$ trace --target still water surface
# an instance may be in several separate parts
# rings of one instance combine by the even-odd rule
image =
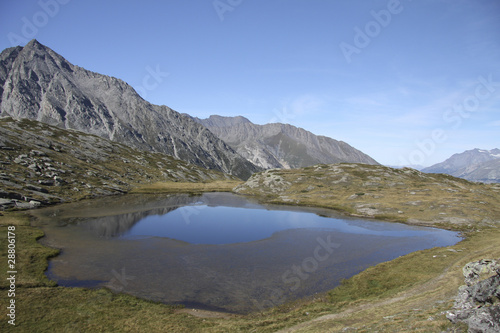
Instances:
[[[131,195],[69,204],[38,210],[36,225],[41,226],[46,234],[42,243],[61,249],[61,254],[50,261],[47,275],[61,285],[94,287],[105,286],[113,290],[171,304],[183,304],[193,307],[242,313],[256,311],[291,300],[312,295],[332,289],[343,279],[351,276],[370,266],[417,250],[454,244],[460,240],[456,232],[362,219],[347,218],[329,210],[278,206],[263,206],[246,198],[226,193],[210,193],[199,196],[180,195],[170,196],[143,196]]]

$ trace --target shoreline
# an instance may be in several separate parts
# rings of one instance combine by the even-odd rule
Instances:
[[[340,302],[341,306],[329,304],[332,294],[339,293],[344,286],[342,285],[334,289],[324,293],[324,295],[318,296],[317,300],[308,300],[302,299],[294,301],[269,309],[264,312],[257,312],[244,315],[198,309],[180,308],[162,304],[157,306],[163,307],[170,313],[183,317],[180,326],[190,325],[193,321],[199,324],[198,319],[203,321],[207,320],[214,321],[219,325],[228,325],[233,328],[238,327],[251,323],[262,321],[266,322],[269,321],[273,322],[270,326],[262,331],[267,332],[278,330],[278,326],[283,326],[281,317],[291,317],[291,321],[284,325],[289,328],[281,327],[285,332],[298,330],[302,327],[309,327],[299,323],[304,322],[304,319],[308,322],[312,320],[311,325],[323,324],[332,320],[337,321],[339,316],[343,318],[355,315],[356,311],[350,310],[354,307],[359,307],[359,300],[347,301]],[[395,270],[405,263],[413,263],[415,257],[421,257],[423,252],[429,252],[435,250],[439,253],[438,258],[445,259],[447,255],[451,255],[455,256],[458,262],[463,261],[465,257],[473,258],[475,253],[482,247],[475,246],[474,250],[468,248],[464,250],[469,243],[475,243],[482,244],[480,238],[489,239],[500,234],[499,229],[494,227],[477,228],[450,228],[453,225],[446,225],[448,228],[442,226],[429,223],[424,223],[422,226],[438,228],[460,232],[463,238],[457,244],[448,247],[419,251],[368,268],[357,274],[348,280],[359,280],[368,275],[371,275],[382,267],[388,266]],[[6,216],[2,216],[1,226],[5,226],[10,223],[14,223],[32,230],[28,232],[37,233],[33,229],[40,231],[37,227],[32,227],[25,212],[21,211],[15,212],[7,212]],[[411,285],[407,287],[400,287],[384,291],[381,296],[363,298],[362,304],[363,312],[373,308],[371,304],[381,297],[388,300],[394,300],[393,296],[412,288]],[[352,214],[332,207],[328,207],[317,205],[270,201],[251,195],[245,195],[257,200],[262,203],[314,208],[326,208],[346,216],[353,216]],[[80,290],[82,288],[68,288],[64,287],[50,286],[50,281],[39,281],[34,284],[38,287],[30,287],[29,292],[39,288],[49,288],[47,292],[59,294],[78,293],[77,291],[62,291],[65,289],[76,289]],[[91,293],[105,293],[106,291],[102,289],[91,291],[87,291]],[[150,304],[148,300],[136,299],[138,303]],[[377,217],[369,216],[354,216],[359,217],[372,219]],[[301,313],[305,311],[309,314],[304,318],[303,314],[298,315],[297,312]],[[20,290],[27,291],[22,281]],[[394,222],[417,225],[418,224],[399,221]],[[442,325],[448,325],[447,321],[443,318]],[[44,259],[47,268],[49,256]],[[41,237],[36,237],[36,244],[41,245],[38,241]],[[500,251],[493,251],[500,258]],[[123,297],[137,299],[133,296],[128,295]],[[460,271],[462,267],[456,267],[454,270]],[[120,295],[114,295],[107,298],[120,297]],[[448,271],[452,270],[452,266],[445,268]],[[160,191],[155,194],[165,193]],[[303,326],[294,327],[299,324]],[[46,267],[42,273],[44,275]],[[293,321],[296,325],[291,325]],[[420,283],[418,279],[416,284]],[[454,283],[460,283],[459,280]],[[452,289],[454,294],[456,290]],[[323,308],[329,308],[327,311]],[[442,271],[439,275],[444,274]]]

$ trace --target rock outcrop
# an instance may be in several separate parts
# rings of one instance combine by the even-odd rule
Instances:
[[[33,39],[26,46],[6,49],[0,55],[0,115],[18,119],[27,118],[63,128],[79,130],[121,143],[140,150],[161,152],[208,169],[215,169],[245,179],[259,169],[238,154],[230,147],[206,128],[193,120],[165,106],[154,105],[141,98],[132,87],[121,80],[89,71],[70,63],[60,55]]]
[[[265,169],[278,168],[283,168],[287,169],[305,167],[323,163],[328,164],[346,162],[353,163],[378,164],[374,159],[344,142],[323,136],[318,136],[306,130],[287,124],[275,123],[263,125],[254,124],[242,116],[234,117],[225,117],[213,115],[206,119],[192,118],[205,126],[249,161]]]
[[[463,269],[463,273],[466,285],[461,286],[455,303],[454,310],[447,312],[447,318],[451,321],[455,323],[462,321],[466,323],[469,327],[468,332],[473,333],[496,333],[500,332],[500,260],[483,259],[479,261],[468,263]]]

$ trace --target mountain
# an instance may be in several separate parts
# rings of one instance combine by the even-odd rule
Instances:
[[[321,163],[329,164],[343,162],[347,162],[371,164],[378,164],[375,160],[344,142],[335,140],[324,136],[318,136],[306,130],[287,124],[276,123],[263,125],[254,124],[244,117],[225,117],[213,115],[206,119],[194,118],[227,143],[241,155],[254,164],[265,169],[278,168],[297,168],[309,166]]]
[[[165,106],[154,105],[142,99],[132,87],[119,79],[92,72],[72,64],[55,52],[33,39],[26,46],[9,48],[0,53],[0,116],[9,116],[15,119],[28,118],[63,128],[79,130],[121,143],[141,150],[161,152],[208,169],[214,169],[245,179],[259,169],[239,155],[234,150],[204,127],[189,117],[183,115]]]
[[[477,149],[469,150],[462,153],[455,154],[443,162],[434,165],[424,169],[421,171],[428,173],[443,173],[473,181],[488,182],[500,182],[500,149],[484,150],[475,148]]]
[[[469,166],[461,169],[456,172],[456,177],[464,178],[465,179],[478,182],[491,183],[500,183],[500,158],[496,159]]]

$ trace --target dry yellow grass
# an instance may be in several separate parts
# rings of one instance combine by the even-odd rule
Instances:
[[[234,180],[222,180],[218,181],[215,181],[203,183],[185,182],[160,182],[149,184],[139,184],[130,192],[133,193],[153,194],[160,193],[182,193],[215,192],[230,192],[235,187],[243,183],[242,181]]]
[[[441,332],[447,329],[454,329],[463,333],[467,329],[462,325],[453,325],[445,318],[445,312],[451,309],[459,286],[465,283],[461,268],[467,263],[485,258],[500,258],[500,229],[490,229],[471,234],[469,238],[454,246],[416,252],[389,262],[372,267],[348,280],[346,285],[330,291],[331,301],[337,300],[342,307],[337,313],[325,315],[281,331],[284,332],[339,332],[352,330],[358,332]],[[384,283],[384,279],[396,287],[378,295],[373,295],[366,282],[371,281]],[[353,299],[342,304],[341,298],[352,295]],[[398,280],[414,280],[398,285]]]
[[[445,317],[445,311],[450,310],[458,288],[463,283],[462,268],[466,263],[486,258],[500,258],[500,235],[499,186],[475,184],[446,176],[434,175],[426,176],[410,170],[395,170],[378,166],[364,166],[349,173],[345,179],[341,173],[330,176],[331,166],[317,166],[298,170],[278,170],[269,172],[259,179],[258,187],[247,189],[247,194],[255,195],[263,201],[335,208],[347,213],[367,216],[380,214],[387,219],[439,226],[463,230],[467,238],[454,246],[420,251],[372,267],[347,280],[339,287],[324,295],[316,295],[314,299],[294,301],[264,312],[242,316],[196,315],[196,313],[138,299],[131,296],[113,294],[106,290],[93,290],[53,287],[44,279],[43,270],[52,251],[34,242],[40,235],[38,230],[27,226],[19,228],[19,247],[23,249],[23,260],[27,263],[20,274],[28,278],[30,287],[19,287],[19,326],[15,328],[21,332],[66,331],[181,332],[328,332],[440,332],[444,331],[465,332],[467,327],[452,324]],[[209,183],[160,183],[136,188],[137,193],[163,193],[216,191],[227,191],[242,183],[235,180]],[[27,225],[27,218],[21,214],[10,213],[0,218],[0,225]],[[289,182],[291,185],[282,191],[273,192],[273,186],[265,186],[263,177],[269,178],[268,184]],[[5,251],[5,238],[0,238],[0,250]],[[6,329],[6,321],[1,321],[0,330]]]
[[[369,217],[392,221],[460,230],[467,230],[487,226],[497,225],[500,220],[500,184],[480,184],[441,174],[426,174],[410,169],[397,169],[381,166],[354,164],[337,164],[335,165],[321,165],[293,170],[270,170],[254,175],[247,183],[235,189],[238,193],[255,196],[266,202],[332,208],[354,216]]]

